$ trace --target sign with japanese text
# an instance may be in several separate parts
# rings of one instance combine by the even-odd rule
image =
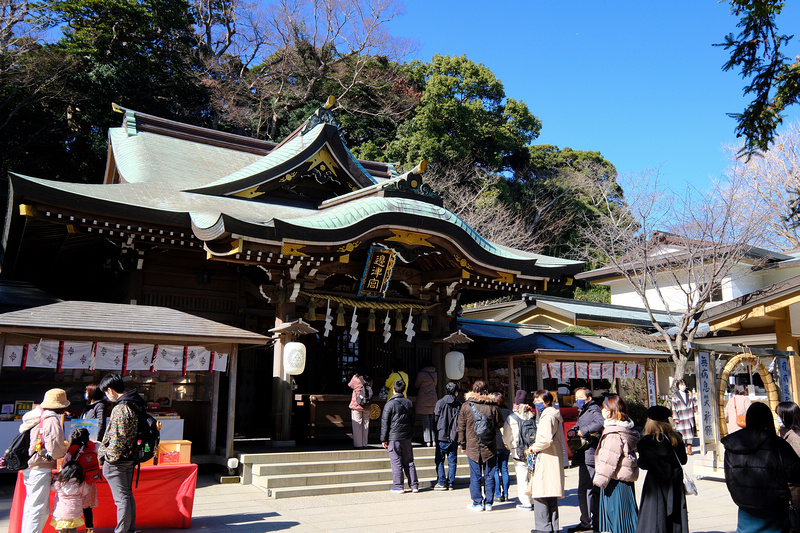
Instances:
[[[656,384],[655,371],[649,370],[645,372],[646,374],[648,397],[649,406],[653,406],[657,405]]]
[[[792,402],[792,397],[791,382],[790,377],[789,362],[788,357],[777,357],[779,376],[780,392],[781,402]]]
[[[713,372],[710,357],[708,352],[697,352],[695,357],[697,381],[698,406],[700,411],[701,428],[698,433],[702,443],[715,443],[714,406],[714,382],[715,372]]]
[[[373,245],[370,249],[358,293],[358,297],[377,298],[384,298],[386,294],[391,278],[396,256],[395,252],[392,250]]]

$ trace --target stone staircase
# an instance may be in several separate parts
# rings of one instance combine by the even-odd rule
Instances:
[[[243,468],[242,483],[250,483],[266,492],[269,498],[280,498],[389,490],[392,485],[391,467],[387,452],[380,446],[359,450],[299,451],[251,454],[241,454],[240,459]],[[414,446],[415,464],[421,488],[433,487],[436,482],[434,448]],[[456,484],[468,485],[469,469],[466,457],[459,452]]]

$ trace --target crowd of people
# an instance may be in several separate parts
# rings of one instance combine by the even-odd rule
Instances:
[[[460,448],[469,466],[469,511],[491,511],[496,502],[512,501],[508,471],[512,467],[516,475],[516,509],[533,512],[534,533],[561,531],[558,500],[565,497],[565,423],[551,391],[539,389],[530,398],[526,391],[517,391],[510,409],[501,393],[490,393],[484,380],[475,381],[460,401],[457,383],[447,382],[443,398],[436,398],[437,375],[432,363],[425,363],[416,378],[416,404],[407,399],[409,377],[399,360],[384,384],[391,391],[381,417],[380,441],[390,456],[393,478],[392,493],[405,493],[405,478],[412,492],[420,491],[411,442],[417,413],[422,419],[424,446],[435,446],[436,491],[453,490]],[[581,439],[571,458],[578,471],[579,524],[567,528],[568,533],[607,531],[615,533],[684,533],[689,531],[683,468],[692,450],[697,402],[683,381],[677,381],[671,407],[655,406],[648,409],[644,427],[636,431],[625,400],[614,394],[596,400],[586,387],[573,391],[578,414],[573,437]],[[795,403],[780,403],[776,413],[783,426],[779,437],[767,405],[751,402],[738,386],[726,409],[730,435],[723,439],[727,483],[734,502],[739,506],[739,531],[789,531],[790,514],[800,507],[800,408]],[[354,439],[356,448],[366,446],[368,419],[356,399],[372,381],[365,372],[357,372],[351,381]],[[642,470],[646,473],[639,499],[634,488]]]
[[[516,475],[516,509],[533,512],[534,533],[561,531],[558,500],[565,497],[565,443],[564,421],[552,392],[542,389],[530,395],[524,390],[517,391],[510,409],[501,393],[490,393],[484,380],[475,381],[460,401],[457,383],[447,382],[444,397],[436,398],[437,373],[430,361],[424,363],[414,383],[418,391],[415,404],[407,398],[409,377],[401,361],[396,361],[384,385],[390,390],[381,418],[380,441],[389,454],[393,478],[392,493],[403,494],[407,478],[410,491],[420,491],[411,442],[418,413],[423,421],[423,446],[434,446],[437,479],[434,491],[454,490],[459,448],[469,464],[469,511],[491,511],[496,502],[512,501],[508,471],[512,468]],[[691,452],[696,401],[683,382],[677,382],[672,409],[661,406],[650,407],[641,436],[628,414],[626,401],[614,394],[596,400],[589,389],[581,387],[574,391],[577,420],[574,431],[581,444],[573,452],[573,466],[578,466],[579,523],[566,531],[608,531],[616,533],[653,532],[689,532],[682,466]],[[366,446],[369,409],[358,401],[372,381],[362,369],[348,382],[353,391],[351,405],[355,448]],[[634,485],[642,470],[647,472],[638,502]],[[800,448],[800,431],[793,443]],[[795,419],[800,430],[800,408]]]
[[[30,431],[30,438],[28,466],[23,472],[26,494],[20,531],[27,533],[41,533],[48,523],[59,532],[74,532],[84,526],[87,533],[93,533],[93,510],[98,506],[97,481],[106,479],[116,506],[117,518],[115,533],[128,533],[135,530],[136,505],[133,496],[133,473],[135,462],[131,456],[137,434],[138,414],[144,408],[144,401],[135,389],[126,390],[120,374],[108,374],[97,384],[87,385],[85,392],[86,407],[81,414],[82,419],[96,419],[98,428],[97,441],[92,441],[87,428],[75,428],[67,440],[63,430],[62,417],[70,403],[64,390],[59,388],[50,389],[36,408],[24,415],[20,433]],[[114,404],[106,427],[106,400]],[[55,492],[55,503],[50,511],[50,491]],[[51,474],[57,468],[59,459],[61,464],[56,475]]]

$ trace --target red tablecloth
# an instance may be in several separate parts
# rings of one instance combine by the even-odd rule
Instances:
[[[134,487],[134,496],[137,508],[136,527],[190,528],[197,475],[197,464],[181,464],[180,465],[148,466],[142,467],[138,487]],[[116,508],[108,484],[104,481],[98,483],[98,494],[99,506],[94,509],[94,527],[99,528],[113,528],[116,524]],[[20,533],[26,490],[21,470],[17,479],[10,516],[9,533]],[[48,521],[45,532],[54,532]],[[51,492],[51,510],[55,494]]]

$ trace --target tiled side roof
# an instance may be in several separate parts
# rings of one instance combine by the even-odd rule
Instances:
[[[30,329],[31,334],[43,334],[41,330],[50,330],[53,336],[58,336],[58,332],[69,334],[84,333],[111,334],[119,337],[119,342],[134,342],[125,339],[134,339],[141,336],[162,336],[166,339],[184,338],[187,343],[194,340],[243,343],[264,344],[269,342],[268,338],[258,334],[171,309],[159,307],[93,302],[67,301],[23,310],[0,314],[0,331],[20,333]]]

